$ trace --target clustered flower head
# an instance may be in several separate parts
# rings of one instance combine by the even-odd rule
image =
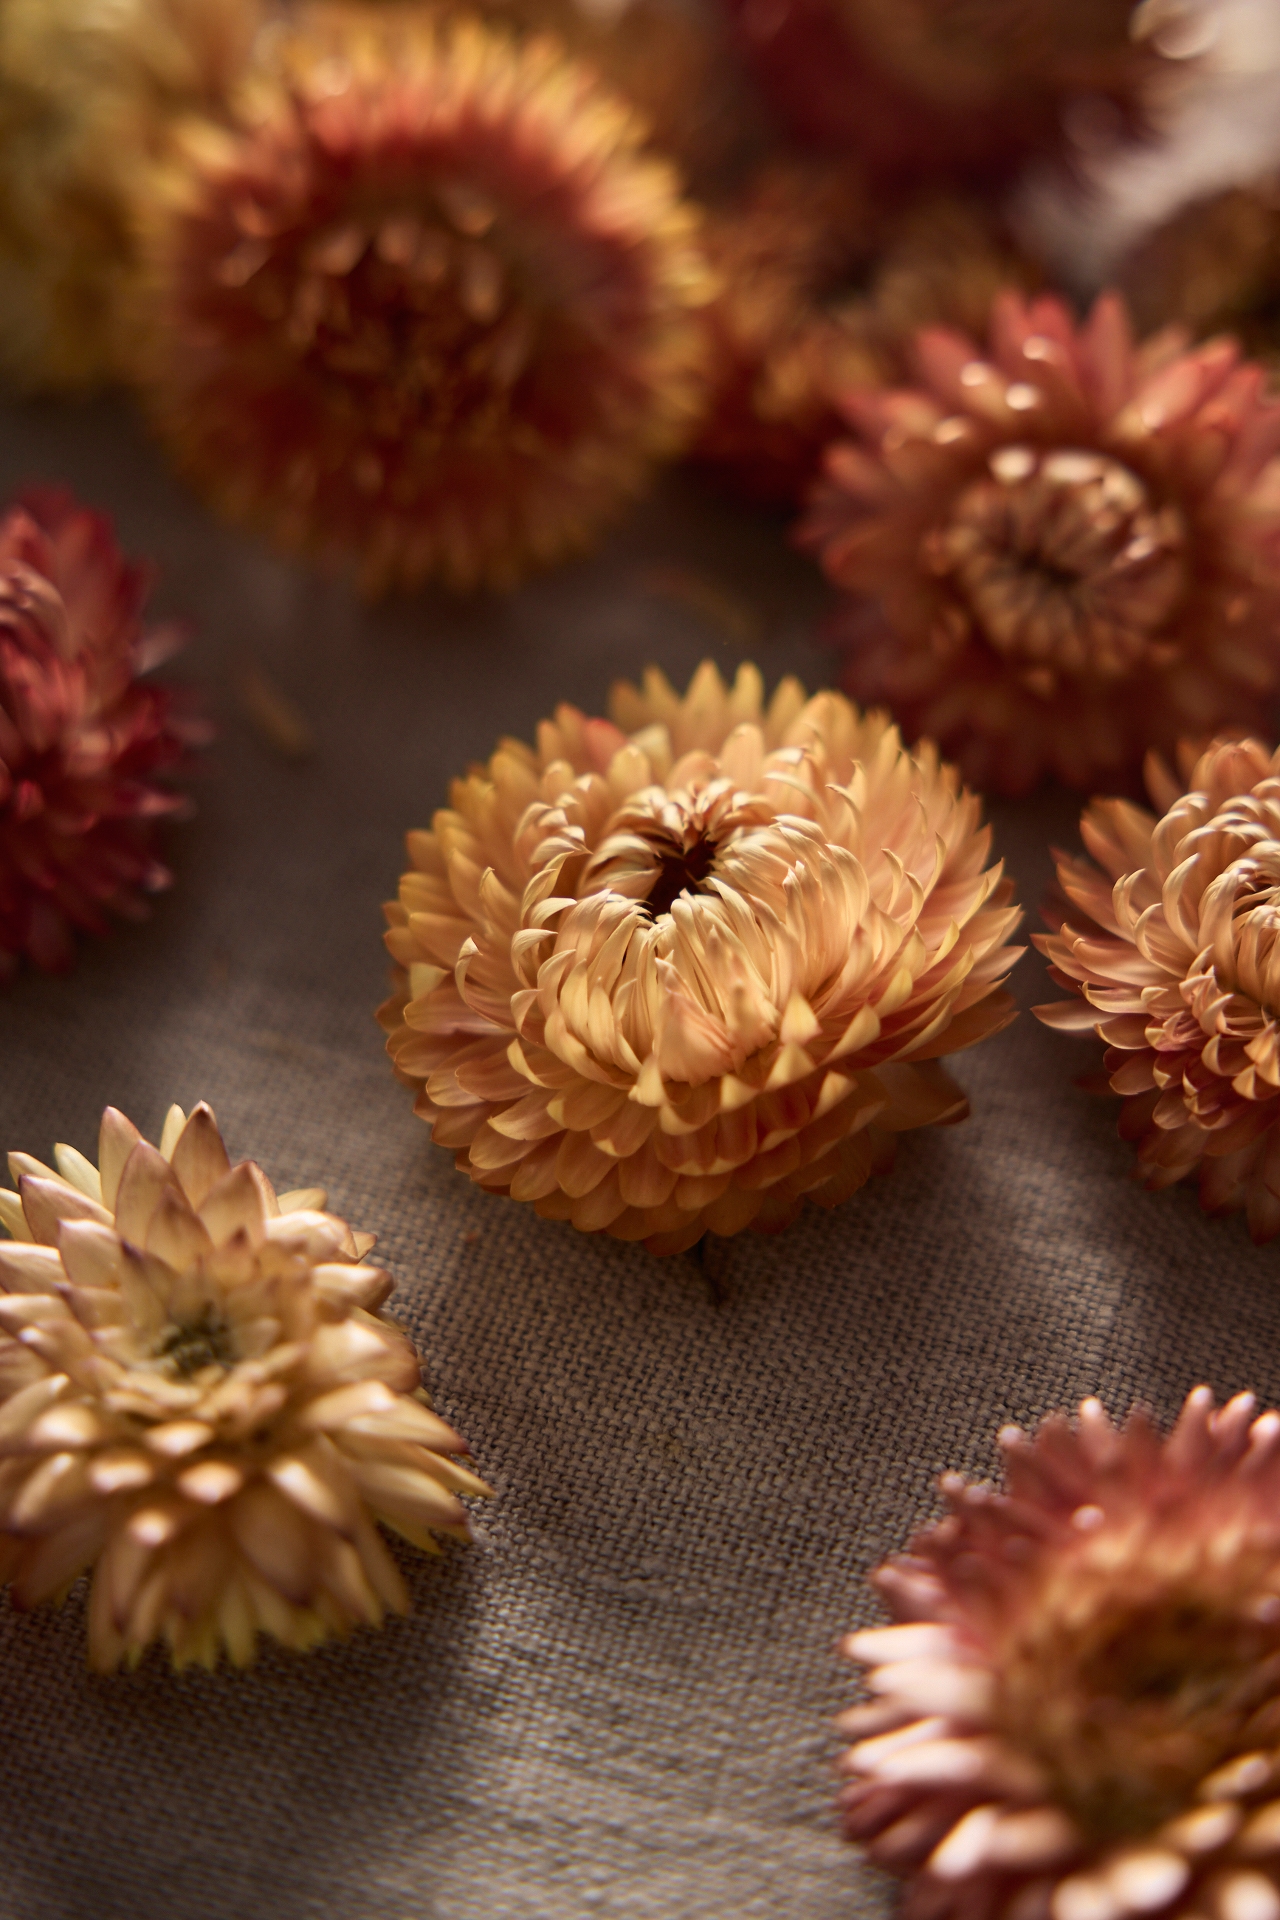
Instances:
[[[825,449],[843,433],[840,398],[856,387],[892,385],[910,375],[909,346],[921,326],[983,326],[1001,288],[1036,284],[1038,272],[981,200],[949,194],[926,194],[874,218],[864,179],[851,165],[810,162],[763,167],[741,199],[708,221],[707,252],[721,284],[708,313],[714,375],[710,410],[695,444],[694,457],[746,496],[773,503],[801,503],[819,474]]]
[[[1182,321],[1198,335],[1229,329],[1274,371],[1280,362],[1280,332],[1275,321],[1280,292],[1280,179],[1274,176],[1249,185],[1232,187],[1181,208],[1141,242],[1124,264],[1122,282],[1137,314],[1155,324],[1163,320]]]
[[[681,698],[658,671],[614,690],[612,722],[563,706],[540,727],[536,749],[511,740],[451,789],[451,806],[408,840],[410,860],[386,941],[404,973],[383,1014],[397,1075],[419,1091],[416,1109],[474,1182],[533,1204],[541,1214],[675,1253],[704,1234],[785,1227],[809,1198],[832,1207],[861,1186],[900,1130],[963,1118],[966,1099],[938,1061],[1005,1025],[1012,1002],[996,989],[1016,955],[1005,943],[1019,917],[979,819],[979,804],[927,744],[908,754],[888,720],[786,679],[766,705],[760,673],[744,666],[731,687],[706,663]]]
[[[468,1537],[458,1493],[488,1490],[453,1458],[465,1445],[429,1408],[411,1341],[381,1310],[394,1284],[386,1273],[362,1263],[374,1240],[327,1212],[322,1187],[278,1195],[255,1162],[231,1163],[211,1110],[202,1103],[188,1116],[172,1107],[157,1151],[117,1109],[103,1114],[98,1168],[70,1147],[56,1148],[57,1171],[22,1153],[9,1157],[18,1192],[0,1191],[0,1215],[14,1242],[0,1246],[0,1569],[19,1607],[60,1599],[80,1574],[92,1569],[88,1614],[90,1663],[102,1670],[137,1661],[152,1641],[165,1641],[176,1664],[250,1661],[260,1631],[297,1649],[408,1608],[406,1585],[374,1521],[429,1551],[436,1533]]]
[[[1137,0],[896,0],[732,0],[744,46],[777,109],[802,138],[862,155],[881,175],[893,178],[963,174],[1003,183],[1011,168],[1034,153],[1119,137],[1146,125],[1170,55],[1181,57],[1191,42],[1176,32],[1177,0],[1140,6]]]
[[[503,582],[582,546],[692,430],[701,398],[705,353],[698,309],[711,292],[691,212],[668,165],[644,151],[640,123],[592,72],[541,39],[523,44],[474,20],[438,18],[426,10],[374,10],[308,16],[244,90],[235,129],[193,126],[142,213],[145,261],[136,370],[155,423],[185,470],[220,508],[294,548],[352,558],[371,592],[435,576],[458,588]]]
[[[123,321],[136,268],[132,208],[144,172],[166,145],[175,121],[190,111],[218,112],[247,64],[268,9],[264,0],[25,0],[5,0],[0,19],[0,370],[20,387],[81,388],[119,373]]]
[[[179,643],[172,628],[143,629],[140,615],[151,584],[148,568],[124,560],[108,522],[60,491],[34,492],[0,518],[0,979],[10,978],[24,960],[54,971],[71,964],[75,933],[106,931],[108,912],[139,918],[146,895],[168,886],[172,876],[156,855],[159,823],[184,810],[185,802],[163,779],[207,733],[169,688],[147,685],[139,678]]]
[[[1105,295],[1079,328],[1059,299],[1008,293],[995,301],[987,349],[955,331],[926,329],[915,342],[922,384],[908,390],[851,392],[845,406],[859,438],[834,447],[804,534],[834,582],[859,597],[846,616],[851,649],[846,684],[857,697],[887,701],[909,734],[934,737],[976,784],[1020,793],[1049,772],[1076,786],[1130,779],[1148,747],[1171,752],[1179,738],[1223,725],[1259,726],[1280,671],[1280,403],[1264,394],[1264,373],[1226,339],[1189,349],[1171,332],[1135,347],[1123,304]]]
[[[1254,1240],[1269,1240],[1280,1229],[1280,755],[1253,739],[1215,741],[1200,755],[1185,749],[1180,758],[1186,790],[1157,763],[1148,770],[1158,816],[1121,799],[1091,801],[1080,827],[1092,861],[1061,855],[1057,869],[1071,915],[1054,934],[1036,940],[1051,962],[1051,976],[1078,997],[1035,1009],[1045,1024],[1067,1031],[1095,1031],[1106,1043],[1111,1088],[1124,1097],[1120,1132],[1135,1143],[1144,1184],[1157,1190],[1196,1174],[1203,1206],[1216,1214],[1244,1207]]]
[[[771,502],[796,502],[817,472],[823,447],[840,429],[833,396],[851,385],[874,381],[888,370],[869,342],[827,308],[827,299],[867,265],[875,235],[870,204],[863,181],[848,168],[776,161],[761,169],[741,196],[707,222],[707,254],[718,277],[718,292],[707,313],[713,386],[710,409],[694,447],[694,457],[749,497]]]
[[[1055,1415],[1031,1439],[1015,1427],[1001,1433],[1007,1490],[997,1492],[948,1473],[941,1484],[950,1512],[873,1577],[898,1623],[852,1634],[845,1650],[864,1666],[869,1698],[846,1715],[844,1824],[875,1861],[907,1880],[903,1911],[912,1920],[1122,1920],[1125,1915],[1271,1920],[1280,1912],[1280,1414],[1255,1415],[1254,1397],[1243,1393],[1219,1410],[1206,1387],[1193,1391],[1167,1439],[1139,1412],[1117,1430],[1097,1400],[1083,1401],[1076,1424]]]

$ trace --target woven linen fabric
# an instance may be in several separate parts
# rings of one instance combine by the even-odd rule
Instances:
[[[471,1186],[435,1148],[389,1069],[372,1015],[387,978],[379,909],[402,868],[402,834],[445,801],[448,778],[567,699],[600,712],[611,680],[655,660],[681,682],[704,654],[822,681],[832,665],[813,640],[822,589],[773,526],[719,504],[676,475],[600,555],[503,600],[422,597],[377,609],[209,522],[138,435],[123,406],[9,410],[0,451],[5,486],[58,478],[115,515],[123,542],[161,563],[160,609],[192,619],[194,644],[170,674],[206,683],[223,732],[194,788],[199,814],[170,839],[178,883],[147,923],[86,947],[70,979],[25,976],[0,1001],[2,1143],[47,1156],[55,1139],[94,1152],[99,1111],[113,1101],[155,1137],[169,1101],[211,1100],[234,1153],[258,1156],[279,1187],[326,1180],[335,1209],[378,1234],[441,1411],[466,1434],[498,1497],[476,1510],[477,1544],[430,1559],[404,1551],[414,1614],[301,1657],[265,1647],[254,1670],[174,1673],[153,1653],[133,1676],[94,1677],[85,1670],[83,1600],[22,1616],[0,1601],[0,1920],[350,1920],[841,1919],[884,1911],[892,1891],[838,1838],[830,1718],[853,1694],[836,1636],[877,1613],[863,1575],[933,1511],[939,1470],[992,1471],[996,1428],[1098,1392],[1117,1413],[1141,1396],[1167,1418],[1192,1384],[1280,1396],[1280,1249],[1253,1250],[1240,1223],[1211,1224],[1188,1191],[1152,1198],[1134,1186],[1111,1104],[1073,1087],[1097,1053],[1026,1018],[957,1063],[975,1110],[965,1126],[904,1137],[896,1169],[832,1215],[813,1210],[784,1237],[714,1241],[704,1263],[584,1236]],[[1048,843],[1073,841],[1076,805],[1063,795],[993,812],[1030,921],[1049,876]],[[254,658],[308,716],[317,751],[301,765],[276,757],[241,721],[231,693],[244,658]],[[1034,955],[1014,975],[1024,1005],[1048,996]]]

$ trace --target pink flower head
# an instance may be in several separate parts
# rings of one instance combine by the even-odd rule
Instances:
[[[1075,786],[1130,779],[1148,747],[1170,752],[1180,738],[1225,725],[1258,726],[1280,675],[1280,402],[1264,397],[1264,373],[1223,338],[1190,349],[1171,331],[1135,347],[1123,302],[1105,295],[1079,328],[1059,299],[1004,292],[994,302],[987,348],[952,330],[924,329],[914,343],[922,384],[911,391],[858,390],[844,400],[858,439],[836,445],[803,534],[834,583],[860,598],[843,627],[851,646],[846,683],[858,699],[887,701],[910,736],[929,734],[976,785],[1020,793],[1050,773]]]
[[[1015,1427],[1001,1433],[1007,1487],[998,1493],[948,1473],[941,1484],[950,1512],[873,1577],[899,1624],[852,1634],[844,1650],[863,1665],[870,1698],[844,1716],[844,1825],[875,1861],[908,1881],[902,1914],[920,1920],[1127,1920],[1127,1915],[1272,1920],[1280,1916],[1280,1414],[1255,1415],[1254,1397],[1242,1393],[1218,1411],[1206,1387],[1190,1394],[1172,1434],[1163,1439],[1140,1412],[1117,1431],[1096,1399],[1082,1402],[1077,1424],[1055,1415],[1031,1438]]]

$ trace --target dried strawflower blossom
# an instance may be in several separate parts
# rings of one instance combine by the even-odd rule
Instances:
[[[1178,0],[733,0],[731,0],[744,46],[768,95],[791,127],[806,139],[855,152],[885,176],[950,177],[965,173],[1004,183],[1013,167],[1033,153],[1113,140],[1147,123],[1153,91],[1170,61],[1195,51],[1195,36],[1177,30]]]
[[[720,285],[707,313],[713,386],[710,410],[693,449],[695,458],[750,498],[795,503],[816,474],[823,448],[840,430],[833,395],[849,386],[877,380],[887,371],[885,362],[856,328],[844,326],[826,302],[866,271],[878,229],[862,180],[850,169],[775,160],[762,168],[739,199],[708,220],[706,249]]]
[[[15,1243],[0,1245],[0,1570],[21,1608],[60,1598],[90,1568],[89,1659],[100,1670],[137,1661],[152,1641],[163,1640],[176,1663],[252,1660],[259,1631],[297,1649],[408,1608],[408,1591],[374,1521],[429,1551],[436,1533],[468,1537],[458,1494],[488,1491],[451,1457],[465,1445],[429,1408],[411,1341],[381,1310],[394,1282],[362,1261],[374,1241],[326,1211],[322,1187],[278,1195],[255,1162],[231,1164],[211,1109],[202,1103],[188,1116],[171,1107],[157,1152],[115,1108],[103,1113],[98,1169],[71,1147],[56,1148],[57,1172],[22,1153],[9,1156],[18,1194],[0,1190],[0,1215]]]
[[[705,357],[698,310],[710,289],[691,211],[666,163],[642,151],[640,126],[623,102],[546,40],[523,45],[476,22],[423,12],[318,13],[282,44],[273,70],[244,95],[239,130],[194,129],[150,210],[137,368],[154,420],[184,468],[219,507],[297,549],[354,557],[371,592],[436,576],[457,587],[502,583],[583,545],[695,426]]]
[[[1120,799],[1094,799],[1082,816],[1081,833],[1093,861],[1060,856],[1058,870],[1071,915],[1053,935],[1037,938],[1055,980],[1080,998],[1036,1008],[1042,1022],[1065,1031],[1095,1031],[1106,1043],[1111,1088],[1124,1097],[1120,1133],[1136,1144],[1143,1183],[1156,1190],[1197,1174],[1202,1204],[1215,1214],[1245,1207],[1253,1239],[1265,1241],[1280,1233],[1280,873],[1280,756],[1254,739],[1216,741],[1201,754],[1185,748],[1179,756],[1182,784],[1153,762],[1148,775],[1159,816]]]
[[[22,387],[74,388],[112,377],[119,369],[122,317],[136,264],[130,209],[144,170],[164,147],[176,118],[190,110],[217,111],[246,65],[267,9],[262,0],[16,0],[5,0],[0,10],[0,372]]]
[[[109,913],[141,918],[146,895],[167,887],[172,876],[156,855],[159,822],[185,810],[186,802],[164,779],[207,734],[171,688],[145,684],[141,677],[179,644],[173,628],[143,629],[140,616],[150,588],[150,569],[124,560],[107,520],[81,507],[64,491],[31,492],[0,519],[0,981],[11,977],[25,959],[55,972],[71,964],[76,932],[105,932]]]
[[[834,582],[861,597],[848,616],[848,688],[857,698],[887,701],[909,735],[934,737],[976,785],[1019,793],[1050,772],[1078,787],[1131,777],[1147,747],[1170,751],[1180,737],[1226,724],[1259,725],[1280,671],[1280,406],[1263,396],[1264,374],[1225,339],[1189,349],[1171,332],[1134,347],[1123,303],[1105,295],[1079,329],[1058,299],[1005,293],[994,303],[988,348],[955,331],[927,329],[915,341],[921,384],[912,390],[851,392],[844,403],[860,440],[835,446],[804,534]]]
[[[614,91],[634,106],[647,125],[653,146],[678,164],[685,178],[699,195],[734,175],[768,138],[755,92],[732,45],[729,25],[717,8],[690,8],[678,0],[539,0],[466,0],[465,12],[517,35],[552,34],[571,54],[589,64]],[[408,6],[443,5],[445,0],[361,0],[373,11],[403,11]]]
[[[851,388],[909,378],[909,346],[919,328],[937,323],[962,328],[985,326],[993,298],[1006,285],[1034,286],[1038,276],[991,211],[978,200],[934,193],[895,208],[888,220],[874,216],[861,178],[849,166],[773,162],[763,168],[740,203],[708,221],[707,251],[722,283],[708,312],[715,383],[711,410],[694,449],[695,457],[752,498],[799,503],[819,473],[823,452],[844,428],[837,400]]]
[[[1017,953],[1003,944],[1019,917],[979,822],[979,805],[927,744],[909,756],[886,719],[785,680],[766,706],[759,672],[744,665],[730,688],[708,662],[681,699],[658,671],[614,690],[612,723],[564,706],[539,729],[537,750],[511,740],[451,789],[451,807],[407,841],[413,870],[404,876],[386,942],[405,973],[382,1014],[398,1076],[420,1090],[416,1110],[477,1184],[534,1204],[540,1213],[671,1253],[692,1245],[704,1231],[779,1230],[798,1214],[806,1197],[833,1207],[860,1187],[900,1130],[964,1118],[968,1104],[938,1060],[991,1034],[1013,1017],[1009,996],[995,990]]]
[[[1030,1438],[1015,1427],[1001,1432],[1007,1490],[997,1492],[948,1473],[940,1484],[951,1512],[872,1576],[899,1623],[850,1635],[844,1650],[865,1666],[870,1699],[846,1715],[844,1825],[875,1861],[907,1880],[902,1911],[913,1920],[1123,1920],[1123,1916],[1273,1920],[1280,1914],[1280,1414],[1255,1415],[1254,1396],[1242,1393],[1219,1410],[1204,1387],[1192,1391],[1167,1439],[1139,1412],[1117,1430],[1097,1400],[1084,1400],[1076,1424],[1054,1415]]]
[[[1234,187],[1183,207],[1136,248],[1124,266],[1122,282],[1138,317],[1154,325],[1167,320],[1183,321],[1199,335],[1228,328],[1275,371],[1280,364],[1280,179],[1272,178],[1250,186]]]

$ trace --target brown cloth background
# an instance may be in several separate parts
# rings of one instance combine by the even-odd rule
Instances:
[[[758,623],[760,667],[821,681],[829,664],[811,637],[823,594],[777,530],[673,477],[601,554],[505,599],[459,605],[430,595],[379,610],[207,520],[114,403],[79,411],[8,410],[0,443],[3,484],[60,478],[115,515],[124,542],[161,562],[160,608],[190,616],[198,634],[176,675],[207,684],[224,731],[195,788],[199,813],[170,843],[179,878],[150,921],[87,948],[71,979],[24,978],[0,1002],[0,1142],[45,1156],[59,1138],[94,1153],[99,1110],[113,1101],[155,1137],[168,1102],[212,1101],[234,1154],[258,1157],[281,1187],[327,1180],[335,1209],[378,1234],[443,1412],[465,1432],[498,1497],[476,1513],[477,1544],[431,1560],[405,1552],[415,1614],[302,1657],[267,1649],[253,1672],[174,1675],[153,1655],[133,1677],[95,1678],[84,1669],[82,1600],[24,1617],[0,1602],[0,1920],[593,1920],[597,1918],[826,1920],[883,1911],[888,1889],[840,1840],[833,1812],[831,1717],[853,1690],[835,1637],[876,1610],[863,1575],[934,1508],[933,1477],[946,1466],[989,1472],[996,1428],[1096,1392],[1117,1412],[1141,1395],[1167,1416],[1193,1383],[1280,1395],[1280,1249],[1252,1250],[1240,1222],[1209,1223],[1189,1192],[1153,1198],[1134,1187],[1112,1104],[1074,1089],[1093,1052],[1026,1019],[958,1064],[975,1110],[964,1127],[905,1138],[896,1170],[832,1216],[814,1210],[784,1237],[714,1241],[706,1266],[579,1234],[473,1188],[434,1147],[388,1067],[372,1014],[387,977],[379,908],[398,878],[403,830],[428,823],[453,774],[566,699],[600,712],[610,681],[654,659],[682,680],[707,652],[729,665],[745,650],[663,583],[674,567],[723,583]],[[274,757],[239,719],[228,690],[243,655],[255,655],[309,716],[319,749],[303,766]],[[1071,839],[1076,806],[1062,795],[994,812],[998,842],[1033,908],[1049,876],[1046,843]],[[1024,1004],[1047,996],[1034,955],[1014,975]]]

